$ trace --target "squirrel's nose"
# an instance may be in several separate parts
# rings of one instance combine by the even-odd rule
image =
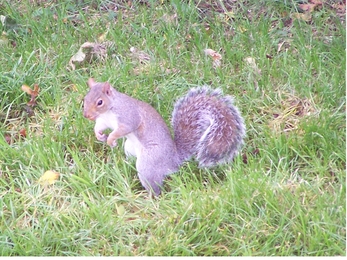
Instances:
[[[83,115],[85,118],[89,118],[91,116],[89,115],[88,115],[87,111],[83,111]]]
[[[95,120],[95,116],[94,116],[86,111],[84,111],[83,114],[84,117],[90,120],[94,121]]]

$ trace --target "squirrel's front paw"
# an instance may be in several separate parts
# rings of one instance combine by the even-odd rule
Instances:
[[[96,134],[96,137],[99,141],[104,142],[107,140],[108,136],[104,134],[98,132],[94,133]]]
[[[107,144],[112,148],[117,146],[117,138],[116,140],[109,138],[107,140]]]

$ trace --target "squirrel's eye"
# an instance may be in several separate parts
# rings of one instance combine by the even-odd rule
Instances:
[[[103,104],[103,100],[102,99],[98,100],[97,105],[97,106],[101,106]]]

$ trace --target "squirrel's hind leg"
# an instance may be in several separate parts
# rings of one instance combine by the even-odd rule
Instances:
[[[154,194],[155,196],[159,196],[161,192],[162,182],[163,184],[163,179],[160,180],[160,178],[152,178],[154,177],[150,175],[152,174],[147,174],[139,171],[138,174],[140,180],[143,187],[147,190],[149,194]]]
[[[165,177],[165,173],[162,168],[158,165],[154,165],[152,162],[150,157],[148,158],[145,156],[139,156],[137,159],[136,164],[136,168],[138,172],[138,176],[143,186],[150,194],[154,194],[155,196],[159,196],[161,192],[161,188]]]

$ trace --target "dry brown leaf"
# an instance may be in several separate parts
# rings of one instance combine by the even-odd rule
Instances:
[[[26,85],[22,85],[21,89],[26,93],[30,95],[31,95],[32,91],[33,91],[30,87]]]
[[[113,46],[113,42],[105,41],[107,42],[100,43],[90,42],[86,42],[82,44],[80,48],[76,54],[72,56],[69,62],[69,66],[74,70],[75,70],[77,64],[81,65],[85,63],[90,63],[95,60],[104,60],[107,56],[107,50],[112,44]]]
[[[314,9],[316,5],[312,4],[299,4],[299,6],[302,10],[306,12],[310,12],[314,11]]]
[[[306,12],[304,13],[295,13],[291,14],[291,18],[293,19],[302,20],[306,22],[308,22],[312,20],[312,16],[310,12]]]
[[[305,4],[300,4],[298,5],[300,9],[301,9],[305,12],[309,12],[310,13],[312,12],[317,8],[321,6],[322,6],[322,2],[318,0],[310,0],[309,3]]]
[[[214,60],[217,59],[222,59],[222,56],[218,53],[215,51],[211,49],[205,49],[204,51],[206,55],[207,55],[211,56]]]
[[[150,55],[143,51],[141,51],[135,48],[136,47],[131,47],[130,49],[131,55],[133,59],[136,59],[140,61],[140,63],[144,63],[145,64],[151,61],[151,59],[152,59]]]
[[[47,170],[39,179],[39,181],[38,179],[39,184],[44,185],[50,184],[50,185],[55,183],[59,178],[60,174],[57,172],[51,170]]]
[[[26,131],[26,130],[27,129],[23,128],[19,131],[19,135],[22,137],[26,138],[26,134],[27,136]]]
[[[36,105],[36,98],[38,95],[40,90],[38,84],[34,84],[34,89],[32,89],[28,86],[26,85],[22,85],[21,89],[26,93],[30,95],[31,97],[30,101],[27,104],[28,106],[33,107]]]
[[[95,43],[85,42],[80,48],[76,54],[72,56],[69,62],[69,64],[74,71],[76,67],[75,63],[76,64],[81,64],[85,62],[91,62],[93,56],[92,53]]]
[[[345,3],[337,3],[332,5],[333,7],[334,8],[338,10],[339,11],[341,11],[345,12],[346,11],[346,7]]]
[[[213,59],[213,68],[216,68],[221,66],[221,63],[222,55],[215,51],[211,49],[206,49],[205,48],[204,53],[209,56]]]
[[[14,143],[23,138],[25,138],[27,137],[26,130],[27,129],[23,128],[19,130],[19,131],[16,129],[11,129],[12,135],[10,134],[5,134],[4,137],[6,142],[10,145]],[[16,132],[18,131],[18,133]]]
[[[12,144],[12,139],[10,135],[7,134],[3,137],[5,137],[5,141],[9,144]]]

